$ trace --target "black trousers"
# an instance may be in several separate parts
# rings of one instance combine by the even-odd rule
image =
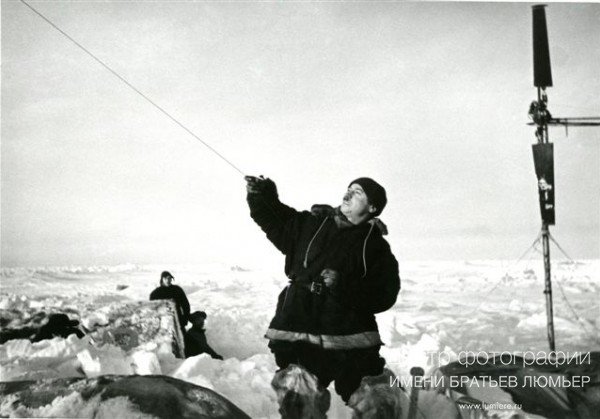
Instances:
[[[326,389],[333,380],[336,391],[346,403],[354,391],[358,388],[363,377],[380,375],[383,371],[385,360],[379,356],[379,347],[342,350],[329,350],[304,342],[271,341],[269,346],[274,355],[277,366],[282,370],[291,364],[300,365],[317,377],[321,385]]]

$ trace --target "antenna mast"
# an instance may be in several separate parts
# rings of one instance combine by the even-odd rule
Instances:
[[[545,88],[552,86],[552,80],[545,11],[545,5],[534,5],[533,10],[533,30],[534,84],[537,88],[537,100],[532,103],[530,109],[530,115],[537,128],[535,133],[538,144],[532,145],[538,185],[540,207],[542,218],[542,227],[541,238],[543,246],[543,251],[545,278],[545,287],[544,291],[546,302],[547,324],[547,333],[550,351],[555,352],[555,339],[553,313],[549,235],[549,225],[555,225],[554,185],[553,144],[549,142],[548,130],[548,124],[552,118],[547,108],[548,99]]]
[[[555,193],[553,145],[549,140],[548,131],[548,125],[564,125],[568,130],[568,126],[600,126],[600,117],[553,118],[548,109],[548,98],[546,92],[546,87],[552,87],[552,79],[547,28],[545,10],[546,5],[533,5],[532,9],[533,21],[533,57],[534,85],[537,89],[537,101],[532,102],[529,109],[529,116],[532,121],[529,125],[536,125],[535,135],[538,143],[532,145],[536,175],[538,179],[538,185],[539,199],[542,221],[541,239],[543,244],[543,250],[545,277],[545,287],[544,292],[546,299],[547,323],[547,331],[550,350],[555,352],[555,338],[553,316],[550,252],[549,241],[550,237],[549,226],[555,224],[555,210],[554,197]]]

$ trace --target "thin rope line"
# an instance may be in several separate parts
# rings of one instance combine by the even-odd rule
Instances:
[[[375,224],[376,223],[371,223],[371,226],[367,235],[364,241],[362,254],[363,258],[364,273],[362,277],[360,278],[365,278],[367,274],[366,250],[367,242],[374,228]]]
[[[100,59],[51,21],[40,12],[23,0],[18,0],[26,6],[60,33],[68,39],[121,81],[127,86],[147,101],[162,113],[196,139],[235,170],[244,176],[247,176],[244,172],[209,144],[180,122],[159,105],[147,96]],[[283,221],[275,209],[261,196],[263,202],[279,221]]]
[[[122,82],[152,105],[175,123],[200,142],[211,151],[243,176],[245,173],[229,160],[225,157],[209,144],[180,122],[159,105],[147,96],[109,66],[106,64],[68,34],[51,21],[40,12],[23,0],[18,0],[22,3],[68,39],[106,69],[110,72]]]
[[[312,238],[309,243],[307,249],[303,263],[304,268],[308,267],[307,266],[307,262],[309,254],[310,249],[312,244],[323,227],[328,219],[330,219],[328,215],[323,221],[313,237]]]
[[[577,264],[577,262],[573,260],[559,244],[549,232],[548,234],[551,240],[569,261],[574,264]]]
[[[131,89],[142,97],[162,113],[200,142],[207,148],[219,157],[231,167],[245,177],[246,175],[243,171],[209,144],[180,122],[160,106],[133,85],[118,73],[88,50],[68,34],[47,18],[40,12],[23,0],[18,0],[30,9],[36,14],[77,46],[116,77]],[[273,207],[261,196],[261,200],[280,222],[284,223],[284,221]]]

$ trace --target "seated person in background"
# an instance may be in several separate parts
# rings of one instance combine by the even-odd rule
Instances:
[[[60,313],[56,313],[50,315],[46,324],[39,329],[39,331],[31,341],[36,342],[43,340],[50,339],[57,337],[67,338],[70,334],[76,334],[79,339],[86,335],[77,327],[80,321],[74,320],[70,320],[66,314]]]
[[[176,307],[177,315],[181,330],[185,335],[185,326],[187,325],[190,312],[190,304],[184,291],[181,287],[172,284],[174,277],[168,271],[164,271],[161,273],[160,286],[153,290],[150,295],[150,300],[162,300],[167,299],[174,300]]]
[[[209,354],[212,358],[222,360],[222,356],[218,354],[208,345],[204,327],[204,323],[207,316],[205,312],[200,311],[196,311],[189,316],[192,326],[185,334],[185,354],[186,358],[198,355],[205,353]]]

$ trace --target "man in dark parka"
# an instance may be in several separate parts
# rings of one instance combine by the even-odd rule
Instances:
[[[169,299],[175,301],[176,310],[181,330],[185,336],[186,327],[190,313],[190,305],[184,290],[179,286],[172,284],[174,277],[169,271],[162,271],[160,281],[160,286],[154,289],[151,293],[149,299],[152,300],[160,300]]]
[[[284,369],[291,364],[300,365],[317,377],[320,385],[325,389],[333,380],[337,392],[346,403],[365,376],[375,376],[382,373],[385,360],[378,355],[382,344],[374,315],[393,306],[400,288],[398,264],[383,236],[386,228],[378,218],[387,203],[386,190],[371,178],[359,178],[350,183],[340,207],[313,206],[312,211],[300,212],[280,202],[274,182],[266,178],[246,177],[248,202],[251,216],[266,234],[267,238],[285,255],[285,272],[290,281],[279,296],[275,315],[265,333],[279,369]]]

